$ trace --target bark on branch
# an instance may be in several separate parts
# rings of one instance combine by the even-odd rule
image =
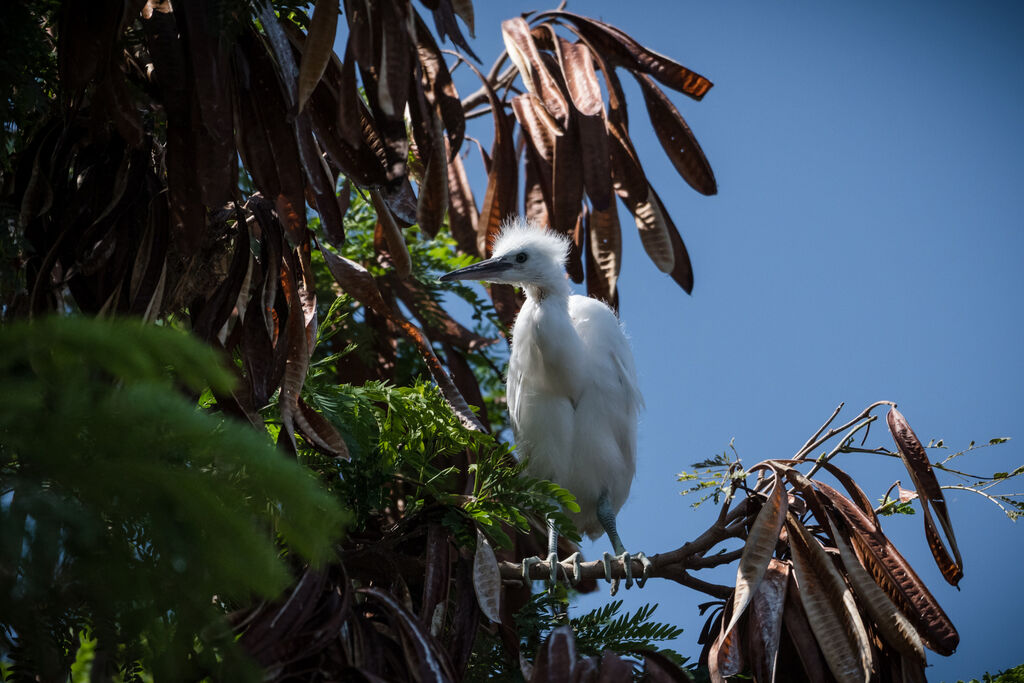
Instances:
[[[718,598],[726,598],[733,591],[731,587],[707,582],[692,576],[689,571],[724,565],[736,561],[742,555],[742,549],[721,552],[708,556],[707,552],[720,543],[731,538],[742,538],[745,534],[746,520],[752,508],[751,499],[746,498],[730,511],[725,509],[726,513],[696,539],[676,549],[650,556],[651,566],[648,573],[648,578],[662,578],[672,580]],[[606,579],[604,562],[600,559],[580,563],[581,579]],[[504,582],[519,583],[523,581],[521,563],[505,561],[498,564]],[[529,580],[547,580],[550,576],[551,568],[546,559],[529,567]],[[610,563],[612,579],[622,579],[626,578],[625,563],[616,557]],[[573,563],[563,558],[559,563],[559,578],[564,580],[573,573]],[[631,559],[631,571],[634,579],[642,576],[643,566],[639,560]]]

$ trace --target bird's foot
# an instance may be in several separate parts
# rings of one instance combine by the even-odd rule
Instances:
[[[610,593],[611,596],[615,596],[617,593],[619,585],[619,580],[612,577],[612,557],[608,552],[604,552],[602,556],[602,561],[605,573],[605,580],[611,584]]]
[[[565,561],[570,563],[572,567],[572,573],[565,575],[570,586],[576,586],[580,581],[582,577],[582,573],[580,557],[581,557],[579,552],[575,552]]]
[[[636,580],[637,588],[643,588],[649,576],[652,564],[649,558],[641,552],[631,556],[627,551],[613,558],[622,562],[626,582],[625,586],[627,590],[631,588],[634,582],[632,571],[632,560],[640,561],[642,568],[642,575]],[[619,579],[612,579],[612,564],[613,556],[605,552],[602,558],[605,571],[605,578],[611,585],[610,595],[616,595],[619,585]]]
[[[557,553],[551,552],[547,558],[547,562],[550,569],[549,589],[553,589],[558,581],[558,571],[559,567]]]
[[[634,554],[633,558],[639,561],[642,566],[642,572],[641,576],[637,581],[637,585],[638,589],[642,589],[650,576],[650,572],[653,566],[651,560],[642,552]]]
[[[556,553],[550,553],[545,560],[535,556],[523,559],[521,572],[524,583],[531,584],[530,572],[533,565],[546,563],[550,569],[550,573],[548,581],[550,587],[558,583],[559,570],[560,566],[563,574],[570,587],[578,584],[582,577],[582,571],[580,557],[580,553],[576,552],[564,561],[571,564],[571,573],[561,566]]]
[[[532,566],[541,562],[540,558],[536,556],[527,557],[522,560],[522,567],[521,569],[523,582],[528,586],[532,583],[532,579],[530,577],[530,570]]]

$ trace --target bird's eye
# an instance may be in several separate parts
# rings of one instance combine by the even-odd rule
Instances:
[[[519,252],[515,257],[515,261],[518,263],[523,263],[527,261],[528,255],[526,252]]]

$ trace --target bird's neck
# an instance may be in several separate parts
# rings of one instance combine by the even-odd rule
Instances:
[[[561,303],[567,301],[571,291],[566,281],[556,283],[534,284],[528,284],[524,286],[524,290],[528,298],[539,304],[543,302],[557,302]]]

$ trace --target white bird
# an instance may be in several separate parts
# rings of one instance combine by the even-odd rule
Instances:
[[[631,583],[631,561],[616,531],[616,515],[626,500],[635,474],[638,412],[643,405],[631,350],[617,316],[604,302],[571,293],[564,269],[570,242],[557,233],[519,219],[508,221],[495,242],[492,258],[441,276],[440,281],[477,280],[522,286],[527,298],[514,323],[507,381],[507,402],[519,457],[525,458],[528,475],[553,481],[574,494],[581,510],[573,518],[579,530],[595,540],[606,532],[626,571],[627,589]],[[557,535],[549,521],[549,555],[552,583],[557,575]],[[575,579],[579,574],[578,554],[572,557]],[[606,574],[610,580],[610,556],[604,555]],[[638,552],[645,574],[650,562]],[[524,574],[530,563],[539,559],[524,560]]]

